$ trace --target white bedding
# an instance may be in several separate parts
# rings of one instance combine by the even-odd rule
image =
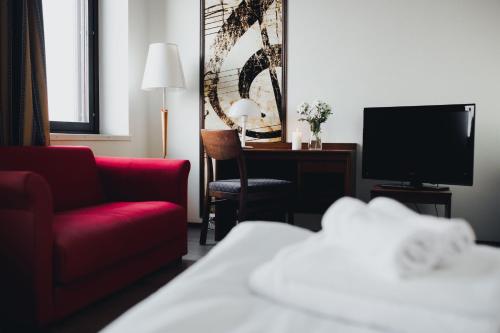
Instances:
[[[450,268],[433,272],[415,279],[397,280],[384,278],[368,269],[362,260],[345,249],[325,244],[321,233],[304,241],[285,248],[277,254],[273,260],[260,266],[250,277],[250,286],[257,294],[267,297],[287,306],[292,306],[335,319],[339,317],[392,331],[410,333],[499,333],[500,296],[500,255],[499,250],[483,246],[475,246]]]
[[[157,292],[131,309],[102,331],[106,333],[141,332],[172,332],[179,333],[196,332],[241,333],[245,332],[286,333],[322,332],[361,333],[380,332],[375,329],[340,320],[333,320],[297,309],[283,306],[253,294],[248,287],[248,277],[256,267],[269,260],[283,247],[308,238],[312,233],[306,230],[280,223],[264,222],[245,222],[234,228],[227,237],[206,256]]]

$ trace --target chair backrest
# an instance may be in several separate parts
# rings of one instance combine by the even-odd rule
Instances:
[[[205,150],[208,156],[216,160],[223,160],[238,159],[238,157],[242,156],[242,150],[240,140],[238,134],[236,130],[208,130],[202,129],[201,132],[202,139]]]
[[[208,130],[202,129],[201,134],[203,145],[207,154],[207,169],[208,173],[207,182],[207,189],[209,183],[214,180],[212,164],[212,158],[216,160],[237,160],[241,185],[241,194],[246,195],[248,183],[247,176],[246,167],[243,152],[237,130]]]

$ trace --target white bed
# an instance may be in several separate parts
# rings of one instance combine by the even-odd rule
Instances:
[[[340,320],[333,320],[300,310],[280,305],[252,293],[248,286],[248,277],[253,270],[262,263],[271,259],[278,250],[285,246],[305,239],[311,235],[310,231],[280,223],[264,222],[245,222],[234,228],[229,235],[206,256],[167,285],[151,296],[137,305],[102,331],[106,333],[141,332],[174,332],[178,333],[191,332],[267,332],[271,333],[280,332],[331,332],[353,333],[380,332],[375,329]]]

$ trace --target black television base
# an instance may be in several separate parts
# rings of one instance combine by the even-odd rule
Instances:
[[[449,187],[445,186],[433,185],[425,185],[421,183],[411,183],[403,184],[389,183],[387,184],[382,184],[378,185],[382,188],[387,189],[394,189],[415,190],[436,191],[448,191]]]

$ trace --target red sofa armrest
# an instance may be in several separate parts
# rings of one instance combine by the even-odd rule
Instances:
[[[52,253],[53,243],[52,224],[53,212],[51,191],[46,181],[36,173],[15,171],[0,171],[0,265],[1,269],[0,280],[0,322],[15,325],[36,325],[43,324],[49,321],[52,309]]]
[[[96,157],[96,160],[104,190],[108,200],[115,201],[169,201],[180,205],[187,209],[187,196],[188,176],[190,169],[190,163],[186,160],[155,159],[137,158]]]

